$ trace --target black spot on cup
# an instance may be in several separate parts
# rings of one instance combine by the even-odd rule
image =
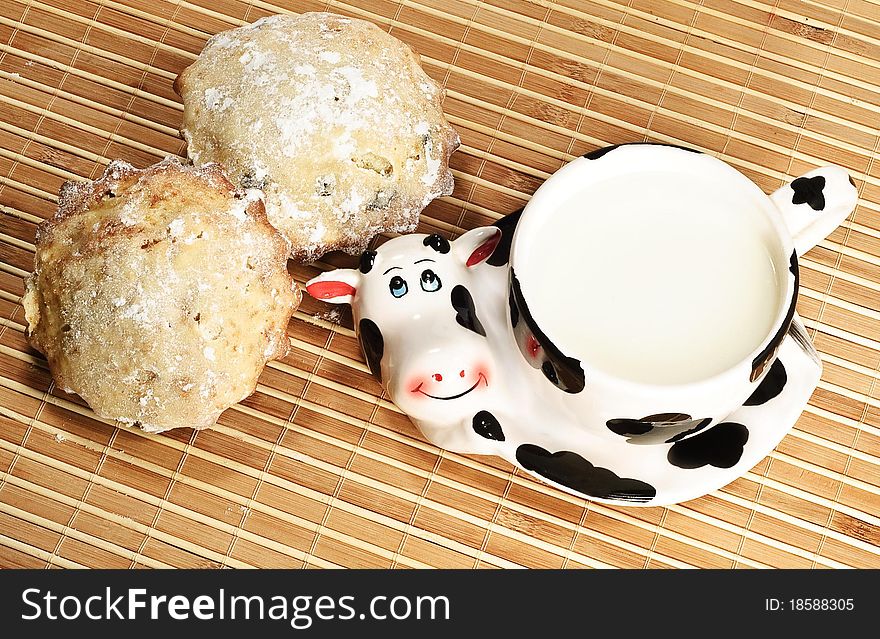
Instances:
[[[381,362],[384,352],[384,339],[378,326],[371,320],[367,318],[362,318],[359,323],[358,338],[371,372],[376,379],[381,383],[382,382],[381,371]]]
[[[552,383],[557,386],[560,384],[558,375],[554,366],[552,362],[547,360],[542,363],[541,369],[546,378]]]
[[[370,272],[374,264],[377,252],[373,250],[366,250],[361,255],[359,262],[359,269],[361,273],[366,274]]]
[[[505,216],[493,224],[502,231],[501,239],[495,248],[492,254],[486,261],[487,264],[498,267],[508,265],[511,247],[514,231],[524,209],[519,210]]]
[[[823,191],[826,181],[824,176],[819,175],[810,178],[802,177],[795,179],[790,185],[793,191],[792,200],[792,204],[796,205],[806,203],[815,211],[822,211],[825,207],[825,199]]]
[[[775,356],[782,342],[792,323],[796,307],[799,285],[799,269],[796,252],[794,250],[790,257],[790,264],[789,271],[793,274],[794,280],[792,297],[789,301],[789,307],[781,325],[769,342],[753,360],[750,377],[750,381],[754,382],[762,375],[767,365]]]
[[[485,337],[486,333],[484,328],[477,316],[473,299],[467,288],[462,285],[457,285],[452,289],[451,296],[451,300],[452,306],[456,312],[456,321],[462,326],[480,335]]]
[[[701,153],[700,151],[684,146],[673,144],[653,142],[635,142],[631,143],[625,143],[598,148],[583,155],[586,159],[596,160],[602,157],[608,153],[622,147],[633,146],[663,146],[675,148],[694,153]]]
[[[647,502],[656,496],[656,490],[652,485],[636,479],[622,478],[609,469],[596,466],[578,454],[570,451],[560,451],[552,453],[537,445],[531,444],[523,444],[518,447],[516,453],[517,460],[524,468],[537,474],[546,479],[590,497],[625,502]]]
[[[511,291],[508,299],[510,315],[511,323],[512,328],[516,329],[519,323],[519,312],[514,299]]]
[[[472,424],[473,430],[479,435],[487,439],[498,441],[505,441],[505,437],[500,424],[496,418],[488,411],[480,411],[473,417]]]
[[[671,446],[667,454],[667,459],[670,464],[683,469],[694,469],[709,465],[720,468],[730,468],[737,464],[741,458],[750,433],[744,425],[733,422],[722,422],[704,432],[675,443]]]
[[[521,290],[520,283],[511,267],[509,301],[511,308],[512,325],[517,343],[526,361],[535,368],[541,369],[547,379],[562,391],[573,394],[581,392],[585,386],[585,375],[579,360],[565,355],[549,339],[538,326],[531,315]],[[530,337],[540,346],[540,356],[530,350],[529,345]]]
[[[754,392],[744,403],[745,406],[754,406],[761,405],[778,396],[782,391],[787,381],[787,374],[784,366],[778,358],[773,364],[765,377]]]
[[[438,234],[431,234],[424,238],[423,245],[429,247],[441,254],[449,253],[450,249],[450,243],[443,237]]]

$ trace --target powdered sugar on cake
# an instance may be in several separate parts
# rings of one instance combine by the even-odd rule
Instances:
[[[357,252],[378,232],[413,230],[422,208],[434,198],[451,192],[452,178],[447,159],[460,142],[442,114],[443,90],[423,72],[410,48],[370,24],[325,13],[310,13],[299,16],[271,16],[211,38],[198,60],[179,77],[176,86],[186,102],[183,132],[188,142],[188,152],[195,162],[215,161],[224,163],[242,186],[264,189],[268,219],[292,242],[292,256],[311,260],[334,248]]]
[[[285,326],[300,297],[285,267],[289,246],[268,224],[259,190],[237,191],[216,163],[194,168],[172,157],[141,171],[124,162],[112,162],[97,181],[67,183],[61,190],[58,212],[38,228],[34,274],[27,279],[23,303],[31,343],[46,355],[58,386],[80,394],[98,415],[156,431],[178,426],[202,428],[212,425],[221,410],[249,394],[266,359],[283,355],[287,347]]]

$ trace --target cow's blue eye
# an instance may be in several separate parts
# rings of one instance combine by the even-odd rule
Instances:
[[[431,270],[426,270],[422,272],[420,279],[420,284],[422,289],[427,292],[433,292],[439,290],[441,287],[441,282],[438,276]]]
[[[390,292],[395,298],[399,298],[405,295],[408,291],[408,287],[406,281],[399,276],[394,276],[390,281],[389,286]]]

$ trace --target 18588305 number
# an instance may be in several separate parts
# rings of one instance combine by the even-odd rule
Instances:
[[[854,610],[854,598],[793,598],[789,600],[789,610],[798,611],[849,611]]]

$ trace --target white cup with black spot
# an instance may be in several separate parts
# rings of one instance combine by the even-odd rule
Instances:
[[[747,402],[775,361],[777,352],[796,315],[799,277],[797,256],[815,246],[851,213],[857,202],[857,190],[845,170],[836,166],[818,167],[768,195],[742,173],[711,155],[671,145],[640,143],[604,148],[576,159],[557,171],[538,189],[522,213],[512,239],[509,276],[510,329],[523,357],[544,379],[542,394],[561,394],[585,428],[644,444],[681,440],[719,422]]]

